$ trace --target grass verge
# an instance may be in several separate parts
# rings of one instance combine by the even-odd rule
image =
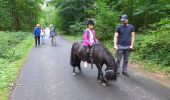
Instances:
[[[0,99],[3,100],[7,100],[8,96],[10,91],[14,85],[13,83],[14,83],[17,78],[21,68],[22,68],[23,65],[29,52],[31,49],[34,42],[33,43],[33,38],[31,34],[27,34],[27,37],[19,44],[13,48],[10,49],[13,49],[19,58],[18,58],[15,60],[11,61],[9,57],[9,59],[0,58],[0,71],[1,69],[0,74]]]

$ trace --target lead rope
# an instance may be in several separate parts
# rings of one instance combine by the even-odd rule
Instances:
[[[91,69],[93,69],[93,60],[92,56],[93,52],[93,44],[90,48],[90,53],[89,51],[90,55],[90,58],[89,59],[91,63]]]
[[[115,56],[115,62],[117,65],[117,51],[116,49]]]
[[[93,65],[92,52],[92,47],[90,50],[90,55],[91,65],[91,69],[93,69]]]

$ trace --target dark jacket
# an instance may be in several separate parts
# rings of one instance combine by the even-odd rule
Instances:
[[[41,30],[39,27],[35,27],[34,30],[34,36],[40,36]]]

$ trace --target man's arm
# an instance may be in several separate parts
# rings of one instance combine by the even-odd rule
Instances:
[[[134,46],[134,42],[135,32],[130,33],[132,34],[131,43],[130,49],[131,48],[132,50]]]
[[[114,49],[117,50],[118,48],[117,44],[118,38],[118,34],[119,33],[115,32],[114,37]]]

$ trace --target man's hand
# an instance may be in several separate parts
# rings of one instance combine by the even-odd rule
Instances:
[[[133,49],[133,46],[130,46],[130,49]]]
[[[131,52],[133,50],[133,46],[130,46],[129,49]]]
[[[118,46],[114,46],[114,49],[117,50],[118,50]]]

